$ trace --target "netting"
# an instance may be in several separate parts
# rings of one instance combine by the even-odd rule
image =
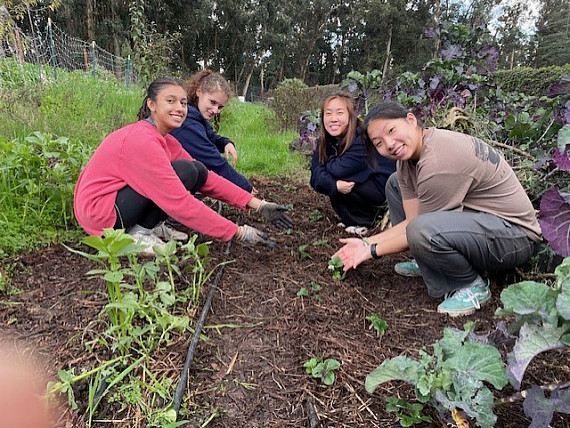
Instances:
[[[46,27],[45,31],[38,31],[32,36],[24,34],[19,28],[14,27],[9,37],[0,40],[0,58],[12,58],[17,59],[22,63],[29,63],[51,67],[55,70],[59,67],[70,71],[81,70],[91,74],[95,77],[105,77],[110,74],[123,81],[127,84],[136,82],[136,76],[132,69],[132,64],[130,60],[115,55],[97,46],[95,42],[89,43],[70,36],[50,21]]]

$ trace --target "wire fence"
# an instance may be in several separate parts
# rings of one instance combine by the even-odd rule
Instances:
[[[0,39],[0,58],[15,58],[21,63],[31,63],[49,68],[53,74],[53,78],[57,80],[57,68],[62,68],[70,71],[81,70],[98,78],[113,75],[116,79],[124,81],[126,85],[137,82],[137,76],[133,69],[133,64],[130,58],[123,58],[115,55],[97,46],[94,41],[90,43],[70,36],[64,32],[49,20],[45,30],[36,32],[32,35],[27,35],[17,27],[13,27],[8,37]]]

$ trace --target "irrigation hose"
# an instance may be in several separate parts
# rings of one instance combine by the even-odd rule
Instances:
[[[215,292],[217,291],[218,285],[222,277],[225,266],[225,263],[220,266],[210,290],[197,323],[192,339],[189,346],[185,362],[177,388],[173,400],[173,406],[177,416],[179,412],[182,399],[184,394],[190,368],[192,364],[195,352],[205,320],[209,311]],[[227,244],[224,254],[227,258],[230,252],[232,240],[229,240]]]

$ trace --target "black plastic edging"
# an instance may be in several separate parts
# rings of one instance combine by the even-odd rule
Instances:
[[[185,362],[177,388],[173,400],[173,404],[177,417],[179,412],[182,399],[184,394],[190,368],[192,364],[195,352],[205,320],[209,311],[213,298],[223,274],[224,269],[226,264],[225,263],[220,266],[203,307],[201,314],[199,318],[191,341],[188,350]],[[231,247],[232,239],[227,244],[224,255],[228,257]]]

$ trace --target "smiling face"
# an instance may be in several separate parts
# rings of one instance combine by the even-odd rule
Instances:
[[[423,131],[418,125],[416,117],[412,113],[408,113],[405,118],[387,119],[375,119],[370,122],[367,129],[367,133],[369,138],[378,152],[383,156],[389,159],[406,161],[411,159],[415,161],[419,159],[422,147],[422,143]]]
[[[224,107],[228,100],[228,96],[224,92],[220,91],[207,92],[202,90],[201,88],[196,89],[196,94],[198,98],[198,102],[197,106],[199,111],[206,120],[210,120],[213,116],[221,112],[222,108]]]
[[[148,99],[147,105],[151,113],[151,117],[161,135],[165,135],[173,129],[180,127],[186,118],[187,112],[187,94],[185,89],[177,85],[165,85],[160,90],[157,95],[155,100]]]
[[[328,102],[323,111],[323,124],[326,131],[333,137],[339,137],[344,135],[348,126],[349,120],[349,115],[348,108],[345,101],[339,98],[334,98]]]

